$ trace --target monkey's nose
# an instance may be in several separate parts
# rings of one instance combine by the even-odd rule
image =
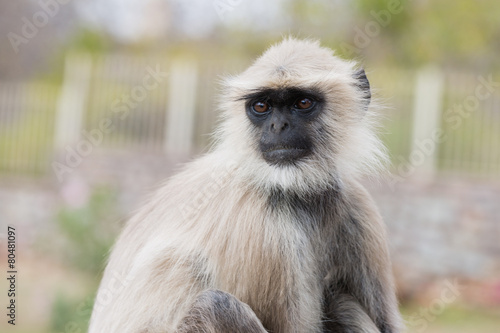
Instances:
[[[274,133],[278,134],[282,132],[288,128],[289,126],[288,122],[284,121],[286,122],[275,122],[271,123],[271,131]]]

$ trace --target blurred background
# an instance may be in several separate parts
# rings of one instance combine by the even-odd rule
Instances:
[[[359,60],[365,68],[378,99],[383,102],[381,135],[388,148],[392,163],[389,175],[377,181],[365,181],[381,210],[387,224],[400,302],[409,332],[500,332],[500,1],[490,0],[410,0],[279,0],[275,1],[253,0],[0,0],[0,269],[7,275],[7,224],[17,228],[17,326],[8,325],[5,313],[0,324],[1,332],[86,332],[94,298],[109,248],[126,219],[161,181],[177,170],[181,164],[206,151],[217,117],[217,95],[220,76],[239,73],[270,45],[289,35],[319,39],[343,58]],[[6,277],[1,278],[1,308],[8,306]]]

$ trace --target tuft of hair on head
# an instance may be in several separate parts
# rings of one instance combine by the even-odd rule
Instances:
[[[224,79],[220,106],[222,114],[222,120],[216,134],[218,141],[216,150],[236,161],[246,182],[267,190],[279,188],[296,192],[305,192],[316,191],[341,184],[343,179],[356,179],[368,175],[373,176],[384,170],[388,160],[385,147],[377,136],[378,120],[382,107],[378,100],[372,96],[368,79],[363,69],[354,61],[344,60],[334,55],[334,51],[321,45],[317,40],[301,40],[286,36],[281,42],[273,45],[246,70],[238,75]],[[266,163],[259,154],[255,130],[246,115],[244,97],[262,89],[279,89],[290,88],[313,89],[320,91],[325,98],[325,107],[318,119],[316,131],[316,147],[314,154],[290,166],[277,166]]]

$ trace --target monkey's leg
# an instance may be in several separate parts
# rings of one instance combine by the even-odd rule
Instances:
[[[325,310],[325,314],[327,318],[324,322],[324,332],[326,333],[330,332],[341,333],[380,333],[380,331],[375,324],[362,307],[353,297],[345,294],[339,294],[331,299]]]
[[[249,306],[230,294],[219,290],[207,290],[199,295],[178,328],[176,333],[266,333],[266,331],[255,314]]]

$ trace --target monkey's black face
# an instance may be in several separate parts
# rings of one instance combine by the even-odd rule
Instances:
[[[280,89],[263,89],[249,95],[245,96],[247,114],[251,122],[255,125],[260,136],[259,147],[263,157],[269,164],[278,165],[284,165],[291,164],[311,154],[314,146],[311,125],[320,113],[324,103],[324,99],[320,93],[314,90],[307,90],[295,88],[284,88]]]

